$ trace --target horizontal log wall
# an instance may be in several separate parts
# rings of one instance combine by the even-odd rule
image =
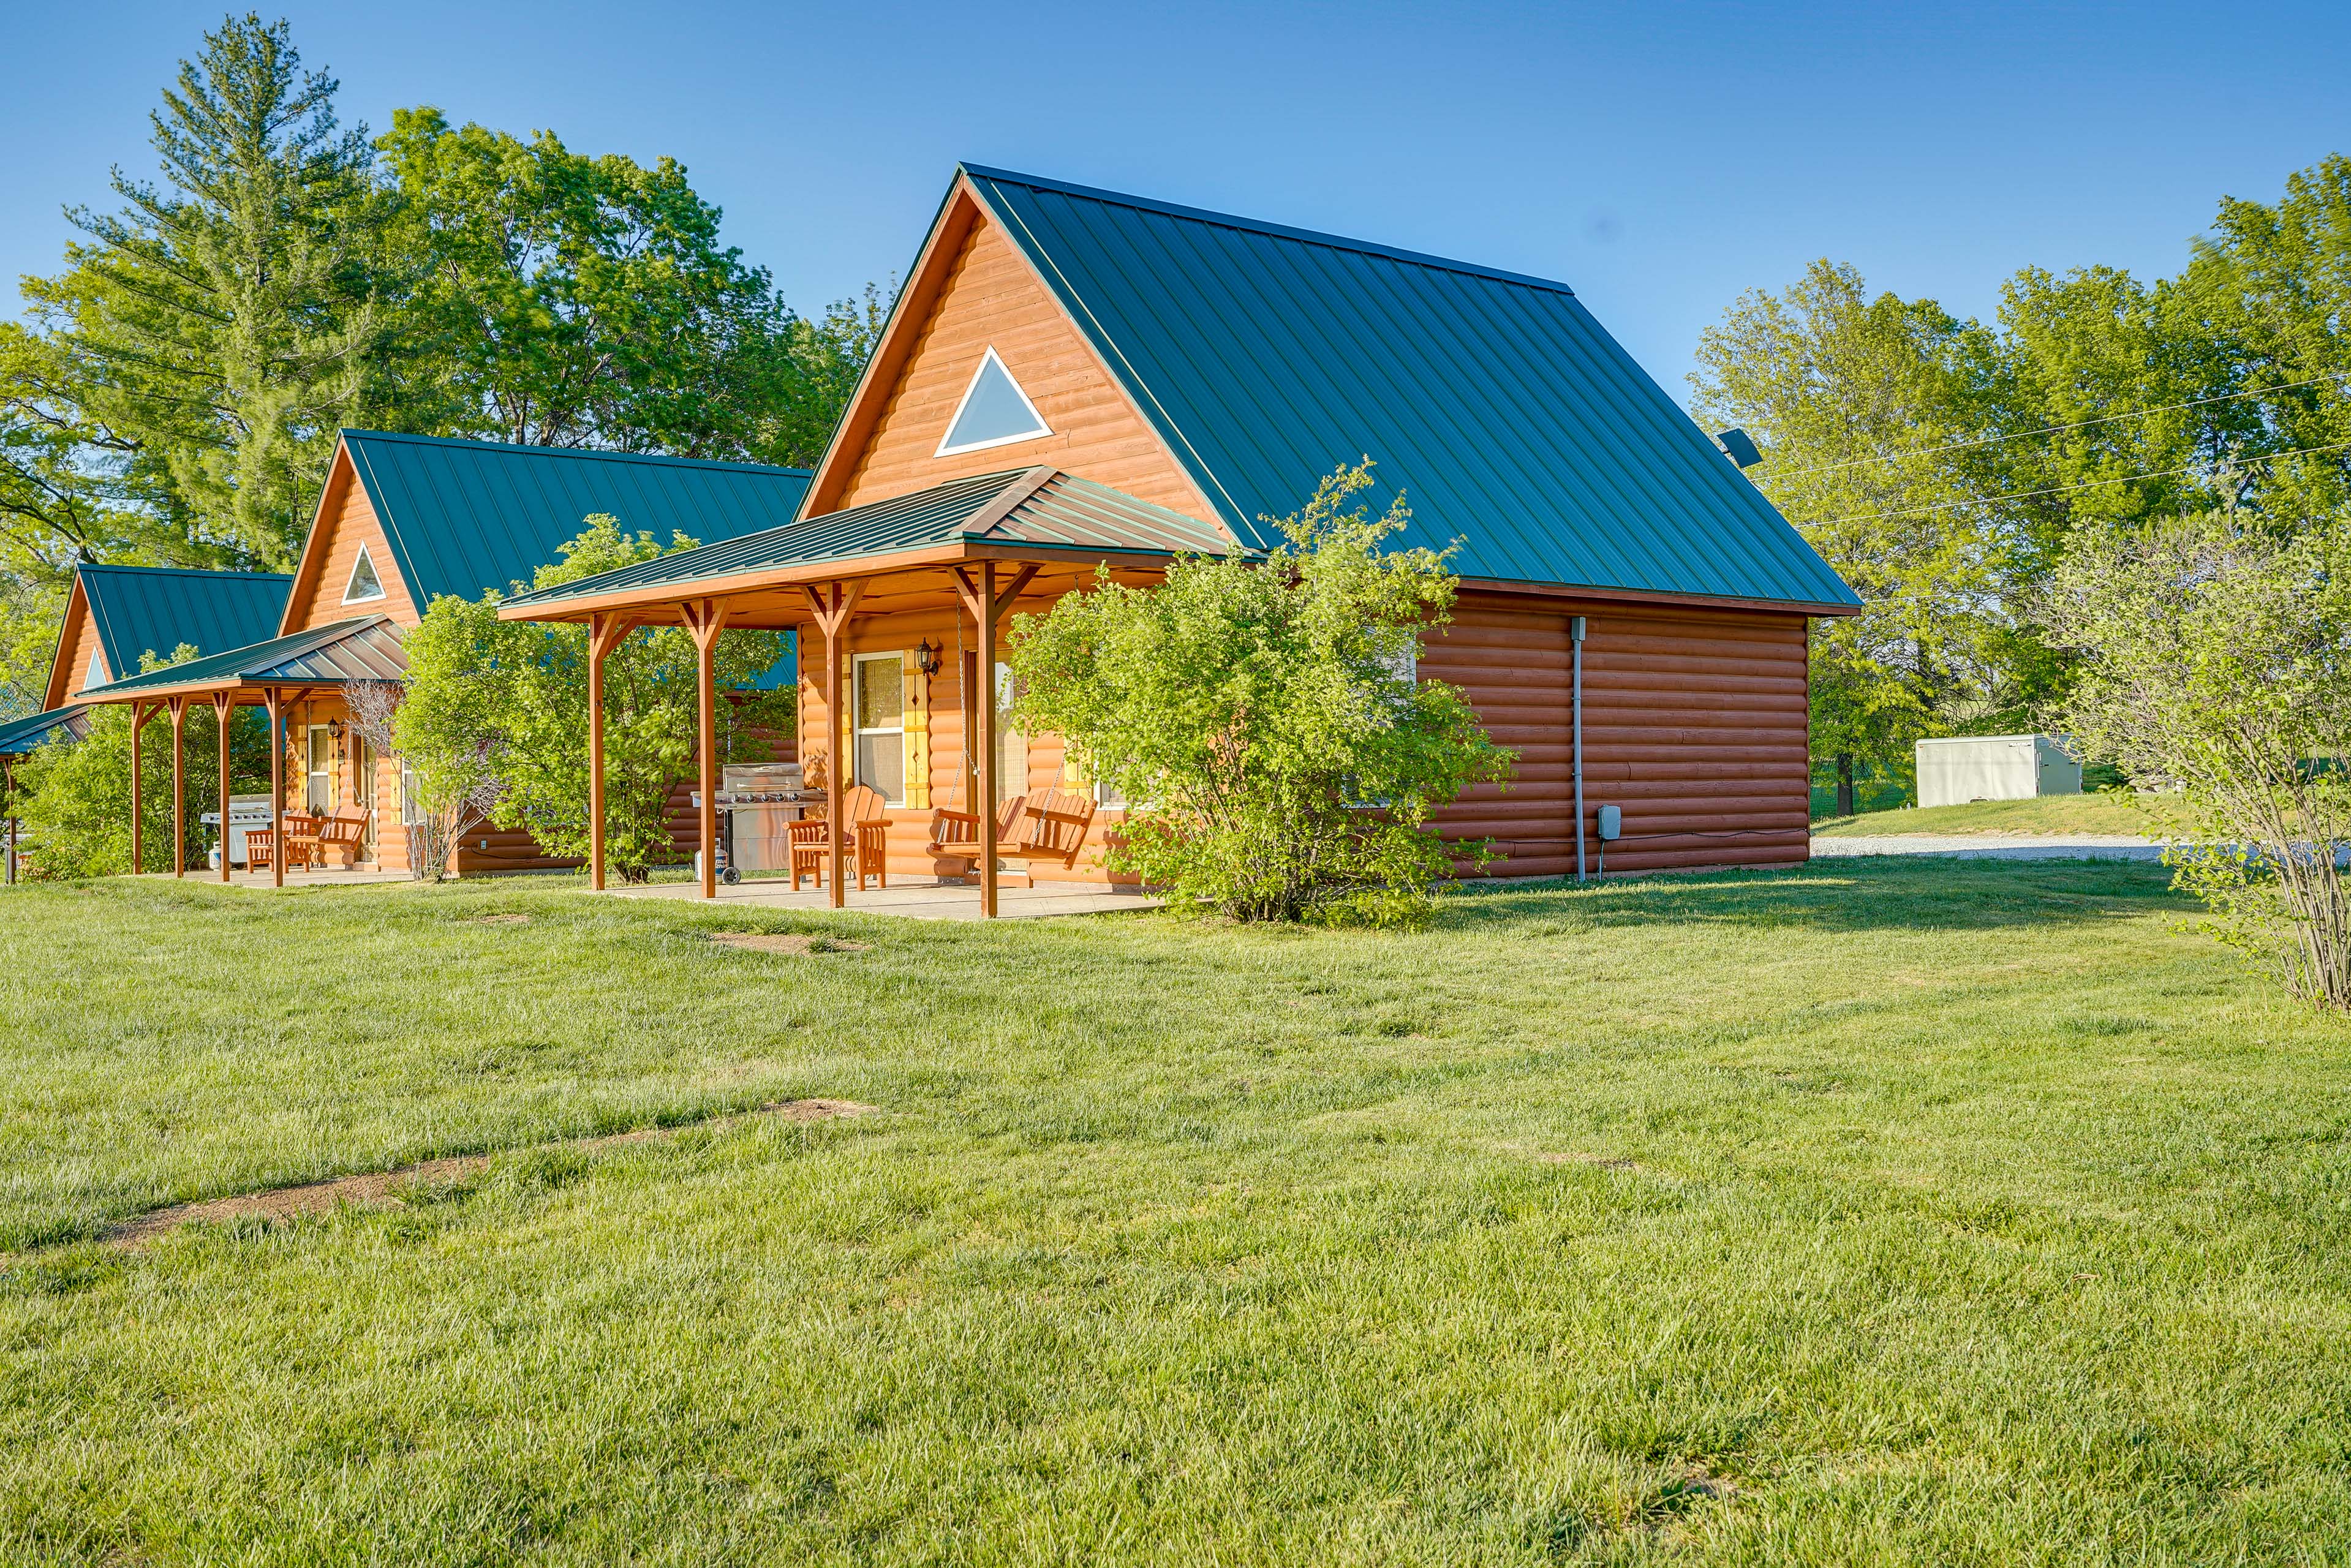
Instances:
[[[387,614],[402,626],[413,626],[420,619],[364,488],[351,472],[348,452],[339,449],[314,528],[290,594],[287,628],[289,632],[363,615]],[[340,602],[363,543],[386,596],[347,606]]]
[[[1099,363],[1058,305],[1003,235],[982,218],[974,224],[838,505],[844,507],[918,490],[950,479],[1049,463],[1133,495],[1201,517],[1212,514]],[[934,455],[968,385],[991,344],[1053,434],[1033,440],[942,457]]]
[[[1518,877],[1573,874],[1574,864],[1570,615],[1587,616],[1584,653],[1586,835],[1604,803],[1621,808],[1623,839],[1606,849],[1607,872],[1803,862],[1810,854],[1806,622],[1801,615],[1721,609],[1537,600],[1533,596],[1464,594],[1448,632],[1426,638],[1419,671],[1464,689],[1496,742],[1519,754],[1511,787],[1478,786],[1435,818],[1447,837],[1490,837],[1502,856],[1484,874]],[[1586,836],[1587,867],[1599,869],[1600,842]]]

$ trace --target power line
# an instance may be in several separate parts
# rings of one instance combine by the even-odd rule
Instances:
[[[2199,472],[2195,465],[2031,491],[1965,499],[1915,507],[1841,516],[1813,526],[1825,527],[1842,522],[1920,515],[1963,507],[1984,505],[2011,500],[2040,497],[2157,477],[2173,476]],[[2247,459],[2247,463],[2266,463],[2288,456],[2327,453],[2351,449],[2351,440],[2331,444],[2293,449]]]
[[[2307,387],[2351,375],[2351,371],[2337,371],[2297,382],[2230,393],[2027,431],[1957,442],[1936,446],[1854,459],[1839,463],[1772,473],[1773,477],[1784,478],[1838,470],[1854,466],[1977,447],[2038,435],[2066,432],[2114,422]]]

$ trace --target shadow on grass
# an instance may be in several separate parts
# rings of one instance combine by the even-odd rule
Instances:
[[[1441,903],[1439,928],[1483,929],[1499,937],[1514,925],[1533,925],[1548,934],[1567,925],[1597,929],[1698,924],[1863,931],[1876,929],[1959,929],[2090,924],[2126,915],[2189,910],[2191,903],[2168,890],[2170,872],[2158,864],[2117,862],[1920,862],[1859,857],[1781,871],[1746,871],[1596,882],[1579,890],[1572,880],[1467,891]]]

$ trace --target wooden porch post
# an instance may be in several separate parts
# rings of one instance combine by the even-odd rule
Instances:
[[[142,811],[141,779],[141,732],[147,714],[143,705],[135,700],[131,704],[131,873],[135,876],[141,873],[143,867],[141,819]]]
[[[804,589],[824,638],[826,723],[828,767],[827,796],[829,902],[832,908],[845,907],[843,835],[844,796],[853,781],[853,768],[843,749],[841,659],[845,651],[845,632],[864,586],[864,580],[848,580]]]
[[[977,734],[973,740],[978,763],[979,871],[983,918],[995,918],[998,913],[998,824],[1002,782],[998,776],[995,658],[1000,616],[1040,570],[1034,563],[1021,567],[1008,585],[998,590],[994,560],[982,560],[975,570],[958,567],[954,573],[958,591],[977,627],[978,679],[972,698]]]
[[[220,879],[225,885],[231,881],[230,843],[230,726],[235,706],[235,694],[231,689],[214,692],[213,699],[217,723],[217,738]]]
[[[13,885],[16,879],[16,852],[17,833],[13,772],[15,758],[0,756],[0,810],[5,810],[6,821],[5,877],[6,883]]]
[[[177,878],[184,876],[185,789],[183,773],[183,745],[184,721],[188,698],[183,695],[167,698],[172,739],[172,763],[174,802],[174,836],[172,858],[173,876]]]
[[[281,688],[271,686],[264,688],[264,705],[268,716],[270,740],[271,831],[273,886],[283,887],[286,848],[284,837],[283,778],[286,737],[284,729],[285,706]]]
[[[717,873],[716,864],[717,809],[716,803],[719,774],[717,760],[715,679],[715,646],[729,615],[727,608],[715,601],[704,600],[681,605],[682,616],[697,650],[699,793],[700,896],[707,901],[716,898]]]
[[[589,668],[590,864],[591,889],[601,891],[605,885],[605,811],[603,724],[603,666],[605,659],[632,628],[632,621],[616,613],[591,614],[589,624],[590,652]]]

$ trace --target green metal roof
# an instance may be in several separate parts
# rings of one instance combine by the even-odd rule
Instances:
[[[402,680],[407,664],[394,626],[388,617],[378,615],[345,620],[156,670],[84,692],[83,701],[107,701],[182,687],[237,685],[242,684],[334,685],[351,680]]]
[[[20,758],[50,740],[62,737],[79,738],[88,732],[89,721],[84,705],[77,703],[0,725],[0,757]]]
[[[1259,517],[1295,513],[1322,475],[1367,454],[1384,487],[1407,491],[1415,519],[1399,545],[1441,548],[1460,538],[1454,568],[1467,577],[1792,603],[1857,606],[1854,593],[1562,285],[1437,257],[977,166],[963,166],[983,203],[1038,269],[1238,538],[1270,544]]]
[[[397,567],[420,612],[439,593],[471,598],[530,580],[538,568],[557,560],[559,547],[580,535],[590,514],[609,513],[629,532],[648,531],[665,543],[678,531],[705,545],[782,525],[796,516],[810,476],[806,471],[760,465],[694,460],[663,455],[444,439],[346,429],[341,434],[372,507],[390,541]]]
[[[964,540],[1073,548],[1103,554],[1225,554],[1235,547],[1221,531],[1179,513],[1050,467],[1034,467],[950,481],[925,490],[820,516],[747,537],[632,565],[548,590],[518,596],[510,603],[540,607],[622,590],[690,590],[691,584],[755,572],[877,557]]]
[[[138,672],[143,653],[169,657],[184,643],[205,653],[241,646],[274,633],[280,625],[292,579],[286,575],[135,566],[84,564],[76,569],[109,674],[118,677]]]

